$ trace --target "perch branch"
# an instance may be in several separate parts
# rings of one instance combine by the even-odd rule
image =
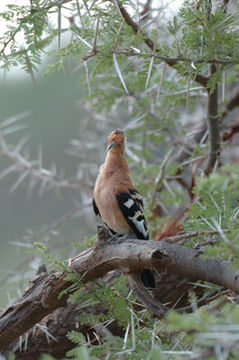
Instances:
[[[88,281],[101,277],[111,270],[118,269],[127,274],[136,273],[143,269],[148,268],[154,269],[160,271],[165,271],[185,277],[191,281],[204,280],[222,286],[236,292],[239,292],[239,272],[231,268],[230,263],[222,259],[212,258],[203,260],[196,249],[189,248],[175,244],[171,244],[164,241],[157,242],[150,240],[119,240],[103,241],[102,234],[105,228],[98,226],[98,237],[99,241],[91,248],[70,259],[69,264],[70,269],[77,273],[84,282]]]
[[[170,243],[164,241],[122,240],[113,239],[107,240],[109,235],[103,227],[99,225],[98,230],[98,240],[92,248],[86,250],[75,257],[70,259],[69,264],[71,269],[78,274],[81,279],[85,282],[101,277],[112,270],[117,269],[126,274],[129,282],[135,294],[144,304],[147,308],[161,318],[167,309],[150,296],[146,289],[142,288],[140,284],[140,280],[137,274],[140,270],[150,268],[165,273],[167,278],[174,274],[183,278],[193,281],[201,280],[210,282],[239,293],[239,272],[231,268],[229,262],[221,259],[213,258],[205,260],[200,257],[197,250]],[[69,282],[65,281],[65,273],[53,272],[49,274],[40,274],[31,284],[20,300],[16,302],[0,314],[0,351],[4,350],[21,335],[25,333],[46,316],[58,308],[66,305],[67,296],[65,295],[59,298],[59,294],[69,286]]]

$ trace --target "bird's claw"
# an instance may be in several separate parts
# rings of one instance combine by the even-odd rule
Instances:
[[[115,243],[113,244],[120,243],[122,240],[122,238],[121,238],[116,235],[114,235],[108,239],[107,242],[108,244],[112,244]]]

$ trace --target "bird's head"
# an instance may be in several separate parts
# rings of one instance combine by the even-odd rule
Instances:
[[[124,151],[125,136],[123,131],[117,129],[113,131],[112,131],[108,137],[108,143],[107,152],[109,151],[117,153],[115,152],[118,152],[123,153]]]

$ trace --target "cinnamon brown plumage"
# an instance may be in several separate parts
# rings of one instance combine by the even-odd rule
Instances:
[[[99,215],[112,232],[120,235],[130,233],[134,234],[139,239],[149,239],[146,221],[143,212],[143,205],[142,198],[133,185],[129,175],[130,172],[126,161],[124,157],[124,150],[125,138],[124,133],[120,130],[114,130],[108,137],[107,155],[105,161],[101,166],[95,185],[93,197],[93,205],[95,213]],[[149,288],[155,288],[155,283],[152,272],[149,270],[142,270],[142,280],[145,286]]]

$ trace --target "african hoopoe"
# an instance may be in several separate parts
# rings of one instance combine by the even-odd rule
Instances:
[[[101,217],[112,233],[121,235],[129,233],[135,234],[138,239],[147,240],[149,238],[146,221],[143,212],[143,202],[141,196],[134,187],[131,181],[129,174],[130,172],[126,161],[124,157],[124,148],[125,138],[124,133],[120,130],[115,130],[108,136],[108,143],[106,161],[101,165],[99,174],[96,180],[93,197],[93,206],[95,213]],[[150,270],[143,270],[141,276],[143,283],[148,288],[155,288],[155,282],[153,274]]]

